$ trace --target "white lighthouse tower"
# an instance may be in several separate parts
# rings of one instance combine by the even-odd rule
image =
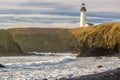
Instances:
[[[87,25],[86,14],[86,8],[84,3],[82,3],[82,6],[80,10],[81,11],[80,16],[80,27],[85,27],[86,23]]]

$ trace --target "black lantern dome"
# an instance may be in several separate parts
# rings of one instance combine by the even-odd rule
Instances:
[[[80,11],[85,12],[86,12],[86,8],[84,3],[82,3],[82,7],[81,7]]]

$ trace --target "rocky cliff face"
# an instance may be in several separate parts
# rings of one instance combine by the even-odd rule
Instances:
[[[9,31],[13,36],[15,41],[19,43],[22,48],[25,52],[31,52],[35,51],[42,52],[69,52],[72,50],[69,50],[69,43],[71,43],[71,40],[73,36],[71,34],[68,30],[69,29],[63,29],[47,28],[23,28],[21,29],[10,29]]]
[[[21,48],[18,43],[16,43],[13,39],[13,38],[10,33],[5,30],[0,30],[0,56],[15,56],[19,55],[17,56],[22,55],[24,54]]]

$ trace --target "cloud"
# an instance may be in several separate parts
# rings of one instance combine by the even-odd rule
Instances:
[[[79,23],[71,24],[73,23],[64,23],[66,22],[61,23],[57,24],[59,23],[52,23],[48,24],[40,23],[42,24],[38,23],[33,23],[35,24],[31,23],[24,22],[20,23],[7,23],[1,24],[1,25],[0,29],[4,29],[15,28],[25,28],[30,27],[39,28],[37,27],[44,28],[78,28],[79,27]]]
[[[73,16],[68,16],[54,15],[40,14],[0,14],[0,23],[3,22],[25,22],[40,23],[51,23],[58,22],[56,23],[68,22],[73,23],[77,22],[78,19],[79,21],[79,17]]]
[[[92,1],[94,0],[87,0],[86,2],[88,9],[89,12],[109,12],[114,13],[112,12],[116,13],[120,13],[120,11],[118,11],[120,7],[119,3],[120,5],[120,1],[118,0],[103,0],[105,1],[97,0]]]
[[[0,17],[18,17],[16,18],[22,17],[23,19],[23,17],[27,18],[27,17],[31,18],[32,17],[36,18],[40,17],[45,18],[78,18],[75,16],[67,16],[55,15],[42,14],[0,14]]]
[[[62,28],[66,26],[69,27],[75,27],[79,26],[79,25],[80,7],[83,0],[46,0],[0,0],[1,5],[0,6],[0,27],[2,28],[6,28],[10,27],[10,28],[14,26],[17,27],[19,26],[19,27],[40,27],[60,27]],[[96,24],[99,23],[115,21],[119,21],[120,13],[120,9],[119,11],[120,5],[119,6],[120,2],[119,0],[103,0],[105,1],[97,0],[86,0],[85,3],[86,3],[87,11],[87,16],[88,22],[91,22]],[[20,26],[18,25],[22,25]]]

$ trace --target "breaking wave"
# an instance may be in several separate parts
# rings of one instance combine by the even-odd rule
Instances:
[[[32,62],[20,63],[8,63],[4,64],[6,67],[11,68],[24,68],[31,67],[42,66],[51,65],[55,65],[65,63],[71,62],[76,60],[78,58],[70,56],[66,56],[58,59],[55,59],[43,61]]]
[[[36,52],[30,52],[29,54],[33,55],[42,56],[67,56],[65,55],[70,56],[75,56],[77,54],[65,53],[54,53],[48,52],[48,53]]]

